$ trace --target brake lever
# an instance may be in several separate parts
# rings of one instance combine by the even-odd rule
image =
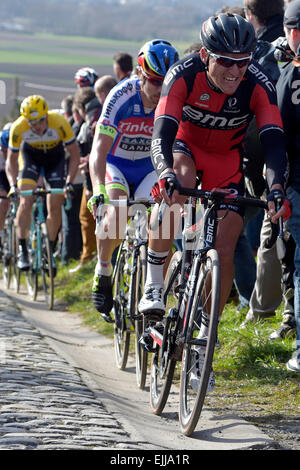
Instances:
[[[153,220],[155,221],[150,223],[150,230],[155,231],[159,226],[160,228],[167,206],[168,206],[165,200],[166,199],[162,199],[161,203],[159,204],[157,216],[155,220]],[[174,184],[170,182],[168,187],[167,192],[168,197],[170,197],[176,188],[175,184]]]
[[[104,197],[102,193],[101,195],[100,193],[99,198],[97,205],[96,218],[95,235],[98,236],[99,236],[100,232],[100,227],[102,219],[103,219],[102,208],[104,204]]]

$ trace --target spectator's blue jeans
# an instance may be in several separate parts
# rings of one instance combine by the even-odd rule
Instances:
[[[294,261],[295,266],[294,279],[294,302],[295,318],[297,326],[296,349],[300,350],[300,193],[296,191],[290,186],[287,190],[287,196],[290,201],[292,205],[292,214],[290,218],[287,223],[296,244],[296,247]]]
[[[256,278],[256,263],[249,240],[248,240],[243,231],[239,238],[236,246],[234,258],[235,270],[235,284],[239,293],[240,307],[248,307],[250,299],[254,286]]]

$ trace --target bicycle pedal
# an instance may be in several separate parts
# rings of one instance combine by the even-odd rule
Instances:
[[[142,320],[143,318],[143,314],[138,314],[136,315],[131,315],[131,319],[134,320]]]
[[[146,352],[150,353],[154,353],[156,349],[154,348],[153,347],[153,341],[149,333],[144,332],[139,341],[140,344]]]
[[[161,321],[164,315],[164,311],[160,310],[150,310],[152,311],[144,312],[143,314],[146,319],[150,322],[157,322]]]
[[[108,323],[114,323],[114,320],[109,313],[107,314],[105,313],[101,313],[101,317]]]

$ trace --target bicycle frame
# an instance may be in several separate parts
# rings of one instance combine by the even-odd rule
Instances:
[[[228,205],[233,204],[254,205],[252,206],[267,208],[267,205],[264,201],[250,198],[246,198],[238,196],[232,197],[222,191],[208,191],[186,188],[179,188],[180,193],[191,197],[192,220],[187,226],[183,232],[183,253],[182,266],[180,278],[180,287],[179,296],[176,309],[172,309],[171,316],[174,321],[174,314],[177,319],[177,323],[175,331],[178,334],[180,330],[180,344],[186,343],[189,318],[192,302],[188,302],[194,286],[198,278],[202,262],[208,251],[215,247],[217,230],[219,221],[226,217],[228,211],[220,218],[218,218],[217,207],[220,201]],[[195,213],[196,201],[205,197],[207,202],[202,219],[200,230],[195,230]],[[155,330],[155,326],[150,326],[150,334],[154,341],[162,347],[163,336]],[[186,249],[191,237],[187,237],[189,230],[194,240],[199,231],[199,239],[197,249]],[[195,339],[193,344],[201,344],[201,341]],[[189,270],[193,264],[193,272],[189,274]]]

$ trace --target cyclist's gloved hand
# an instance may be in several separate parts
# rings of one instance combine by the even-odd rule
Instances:
[[[276,207],[278,201],[279,203],[279,207],[284,207],[285,211],[283,215],[283,219],[284,221],[288,220],[291,215],[291,206],[290,202],[286,197],[283,192],[279,189],[273,189],[275,190],[271,190],[267,197],[267,202],[273,201]]]
[[[7,197],[17,197],[19,192],[17,185],[12,185],[10,188],[9,193],[8,191]]]
[[[104,204],[109,204],[110,201],[106,191],[105,185],[103,184],[99,184],[97,187],[93,188],[93,196],[88,200],[87,205],[88,208],[91,213],[93,213],[93,206],[97,206],[99,203],[100,195],[102,195],[104,199]]]
[[[171,192],[171,194],[177,185],[178,187],[178,182],[175,173],[171,172],[167,172],[165,173],[164,173],[159,177],[158,184],[160,190],[166,190],[169,195],[170,190]]]
[[[158,183],[155,183],[151,189],[150,193],[153,200],[158,203],[161,202],[162,197],[161,197],[159,185]]]
[[[74,198],[75,194],[75,192],[74,187],[72,183],[67,183],[64,188],[65,193],[72,199]]]

